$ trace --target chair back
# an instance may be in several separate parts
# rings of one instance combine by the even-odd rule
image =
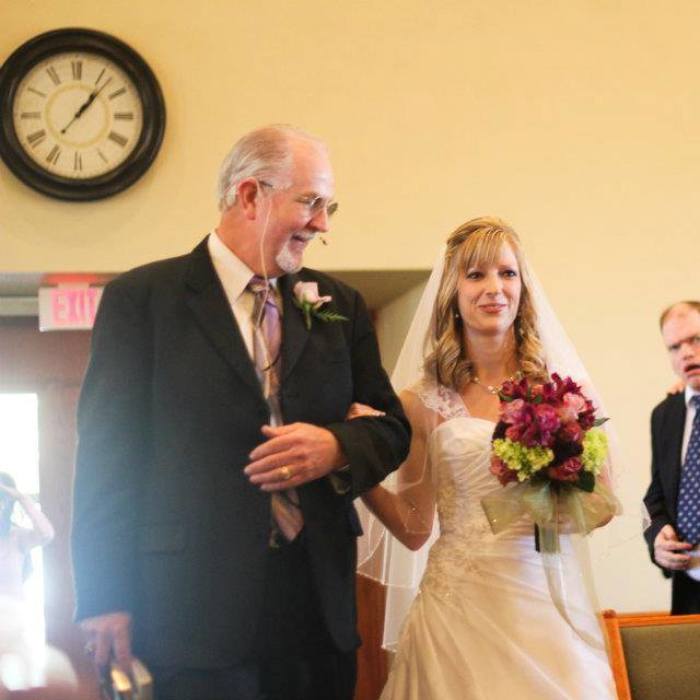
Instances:
[[[700,696],[700,665],[698,657],[700,646],[700,615],[682,615],[672,616],[666,613],[642,613],[620,614],[608,609],[603,614],[608,640],[610,656],[619,700],[697,700]]]

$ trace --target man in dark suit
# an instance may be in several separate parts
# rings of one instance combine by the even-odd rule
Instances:
[[[361,532],[352,499],[379,482],[406,457],[410,427],[381,365],[375,336],[362,297],[339,281],[301,266],[305,245],[329,228],[334,184],[326,147],[316,139],[290,127],[266,127],[241,138],[222,166],[219,183],[221,217],[218,227],[188,255],[145,265],[121,276],[106,286],[94,329],[92,353],[79,404],[79,443],[75,483],[73,545],[77,611],[98,667],[112,656],[127,668],[133,651],[153,669],[159,699],[196,700],[349,700],[353,694],[357,645],[355,591],[356,536]],[[299,309],[299,282],[316,283],[322,300]],[[344,420],[353,401],[377,408],[375,416]],[[247,287],[253,276],[259,287]]]
[[[698,546],[700,522],[700,397],[700,302],[690,301],[677,303],[665,310],[660,319],[661,331],[674,370],[685,385],[684,391],[671,394],[653,410],[651,423],[652,439],[652,480],[644,500],[652,523],[645,533],[652,561],[663,569],[664,575],[672,577],[672,614],[700,613],[700,552]]]

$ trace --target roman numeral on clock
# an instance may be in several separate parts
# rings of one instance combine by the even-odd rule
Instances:
[[[126,88],[122,87],[117,90],[110,94],[109,93],[109,98],[110,100],[114,99],[119,96],[126,93]]]
[[[20,119],[39,119],[41,115],[41,113],[37,111],[32,111],[34,112],[22,112],[20,115]]]
[[[46,135],[46,130],[42,129],[32,133],[27,136],[27,140],[31,147],[35,147],[41,143],[45,139]]]
[[[133,112],[115,112],[113,116],[115,120],[125,120],[130,121],[134,119],[134,115]]]
[[[59,159],[61,154],[61,150],[59,146],[55,145],[51,150],[46,158],[47,162],[52,163],[50,164],[56,165]]]
[[[77,150],[74,154],[74,170],[77,171],[82,171],[82,156]]]
[[[82,76],[82,65],[83,63],[80,59],[75,61],[71,61],[71,65],[72,73],[73,80],[81,80]]]
[[[54,66],[49,66],[46,70],[49,76],[56,86],[60,85],[61,81],[59,76]]]
[[[123,148],[127,143],[128,139],[122,135],[114,131],[111,131],[108,136],[108,138]]]

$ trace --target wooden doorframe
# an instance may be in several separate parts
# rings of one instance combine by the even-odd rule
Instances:
[[[89,353],[90,331],[40,333],[36,317],[0,318],[0,393],[32,393],[38,396],[39,457],[39,478],[42,508],[55,527],[56,537],[44,550],[45,611],[47,642],[67,654],[79,676],[81,687],[80,697],[86,700],[97,697],[94,675],[89,661],[83,653],[83,638],[73,620],[74,601],[70,553],[70,532],[72,491],[76,438],[75,420],[77,400]]]

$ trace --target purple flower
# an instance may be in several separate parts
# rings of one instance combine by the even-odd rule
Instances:
[[[511,425],[523,422],[525,419],[525,414],[527,411],[527,406],[522,398],[517,398],[503,405],[501,411],[501,419],[506,423]]]
[[[552,379],[556,392],[557,397],[561,400],[564,395],[568,393],[582,395],[580,386],[577,384],[569,377],[563,379],[556,373],[552,373]]]
[[[585,400],[586,406],[585,410],[580,415],[578,420],[583,430],[586,431],[590,429],[595,423],[595,409],[592,402],[588,399]]]
[[[561,423],[556,410],[551,406],[547,404],[538,404],[534,409],[540,434],[539,443],[544,446],[550,446],[553,441],[553,435],[559,428]]]

